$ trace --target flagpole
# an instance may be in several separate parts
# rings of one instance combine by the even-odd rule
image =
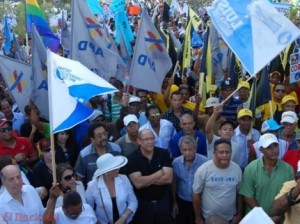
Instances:
[[[199,77],[199,87],[198,92],[200,95],[201,97],[202,95],[203,88],[204,76],[204,72],[200,72]]]
[[[222,100],[223,101],[219,104],[222,105],[231,97],[243,86],[241,84],[241,86],[231,93],[226,99]],[[253,76],[251,76],[245,81],[243,82],[247,82],[251,80]]]
[[[179,62],[178,59],[176,63],[172,74],[172,75],[173,80],[177,71],[177,67],[179,66]]]

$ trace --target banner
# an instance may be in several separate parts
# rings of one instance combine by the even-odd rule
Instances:
[[[242,1],[228,0],[217,0],[207,10],[212,22],[223,39],[240,60],[249,74],[253,75],[257,73],[289,44],[300,35],[300,30],[289,20],[281,14],[267,1],[246,0]]]
[[[294,53],[290,55],[290,83],[292,83],[296,82],[300,80],[300,56],[299,52],[295,53]]]

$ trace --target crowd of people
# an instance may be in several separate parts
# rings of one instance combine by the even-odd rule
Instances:
[[[112,77],[109,81],[118,91],[112,94],[92,97],[87,105],[94,109],[92,117],[70,129],[54,133],[54,145],[51,146],[49,121],[41,117],[35,103],[30,101],[22,113],[11,98],[5,83],[1,82],[0,91],[0,173],[1,180],[0,197],[0,223],[46,223],[99,223],[166,224],[170,223],[185,224],[224,224],[228,223],[237,224],[255,207],[261,207],[274,223],[297,224],[300,219],[300,134],[298,122],[300,87],[298,83],[290,84],[286,70],[271,72],[268,76],[272,100],[254,111],[250,110],[250,91],[253,84],[242,79],[237,83],[230,79],[225,69],[217,90],[206,99],[198,93],[199,83],[198,76],[203,50],[203,42],[192,46],[192,65],[182,77],[167,75],[162,84],[161,93],[155,93],[132,87],[128,88],[122,81]],[[179,44],[184,40],[187,15],[186,3],[179,1],[178,9],[174,9],[169,25],[164,20],[164,2],[160,6],[162,10],[156,9],[162,29],[174,34]],[[199,14],[205,23],[209,19],[206,13],[199,10]],[[198,34],[202,38],[203,27],[199,27]],[[149,10],[156,8],[150,4]]]

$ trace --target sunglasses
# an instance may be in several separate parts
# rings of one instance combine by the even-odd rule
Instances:
[[[279,93],[282,92],[280,93],[285,93],[285,90],[281,89],[276,89],[275,92]]]
[[[12,127],[7,127],[5,128],[0,128],[0,132],[2,133],[6,133],[12,131]]]
[[[76,173],[74,172],[70,175],[68,175],[63,178],[65,181],[69,181],[73,178],[71,177],[76,178]]]
[[[51,151],[51,150],[50,146],[49,148],[46,148],[42,150],[42,151],[47,153]]]
[[[154,113],[156,114],[152,114],[151,113],[150,118],[155,119],[159,118],[160,117],[160,113]]]

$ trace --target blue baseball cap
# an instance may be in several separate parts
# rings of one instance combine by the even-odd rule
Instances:
[[[276,131],[284,127],[280,125],[273,119],[269,119],[267,120],[262,123],[261,132],[263,133],[267,131]]]

